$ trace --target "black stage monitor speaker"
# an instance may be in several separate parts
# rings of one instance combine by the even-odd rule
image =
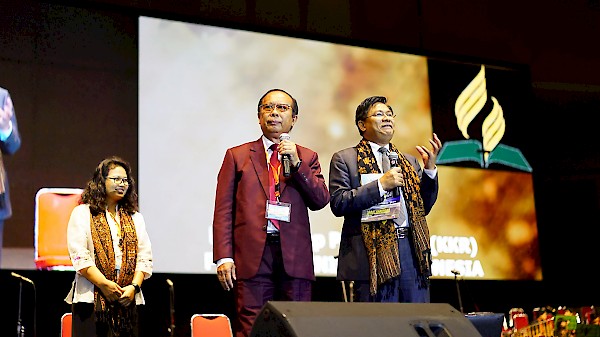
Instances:
[[[471,322],[460,312],[450,305],[443,303],[376,303],[342,302],[299,302],[271,301],[264,305],[255,321],[250,337],[409,337],[481,337],[481,335]]]

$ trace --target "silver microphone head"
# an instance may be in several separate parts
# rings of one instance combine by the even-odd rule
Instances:
[[[279,140],[281,141],[286,140],[290,140],[291,138],[289,134],[287,133],[283,133],[279,136]]]
[[[395,152],[390,151],[389,153],[388,151],[388,157],[390,161],[390,165],[394,167],[398,165],[399,155]]]

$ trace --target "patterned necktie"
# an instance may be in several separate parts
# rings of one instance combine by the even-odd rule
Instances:
[[[269,201],[278,201],[279,193],[279,189],[275,187],[279,185],[279,173],[281,164],[278,158],[277,144],[273,144],[269,147],[272,151],[269,162]],[[271,219],[270,220],[277,229],[279,229],[279,220]]]
[[[384,173],[390,170],[390,162],[388,154],[389,150],[385,147],[381,147],[377,150],[381,153],[382,153],[382,173]]]

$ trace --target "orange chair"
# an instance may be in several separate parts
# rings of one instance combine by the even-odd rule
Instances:
[[[191,337],[233,337],[233,335],[229,318],[225,315],[221,314],[194,314],[191,318]]]
[[[61,318],[61,337],[71,337],[72,333],[71,327],[72,325],[72,313],[65,313]]]
[[[35,200],[35,242],[34,247],[36,269],[59,270],[73,270],[67,246],[66,235],[67,225],[73,208],[77,205],[83,190],[78,188],[42,188],[36,193]]]

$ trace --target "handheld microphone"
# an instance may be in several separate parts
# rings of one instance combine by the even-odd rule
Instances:
[[[284,177],[289,177],[291,173],[290,155],[288,154],[284,154],[282,155],[283,173]],[[290,140],[290,136],[286,133],[282,133],[279,137],[280,142],[284,140]]]
[[[399,156],[398,153],[391,151],[389,152],[388,153],[388,157],[390,162],[390,166],[391,168],[396,167],[398,167],[399,160]],[[400,188],[398,187],[396,187],[394,191],[394,195],[396,196],[400,195]]]
[[[390,167],[398,167],[399,155],[395,152],[390,151],[388,154],[389,159],[390,163]]]
[[[25,277],[16,273],[12,272],[11,271],[11,275],[14,277],[18,278],[23,281],[25,281],[32,284],[33,286],[34,284],[34,282],[28,278]]]

